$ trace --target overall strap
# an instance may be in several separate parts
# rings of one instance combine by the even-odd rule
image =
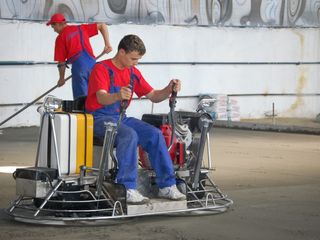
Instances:
[[[107,65],[105,63],[101,63],[107,70],[109,75],[110,81],[110,87],[113,86],[114,86],[114,73],[112,69]]]
[[[85,50],[83,39],[83,34],[81,29],[81,25],[78,25],[78,28],[80,36],[80,42],[82,47],[82,51],[86,51]]]
[[[131,66],[130,71],[130,83],[131,89],[133,92],[135,80],[138,80],[136,81],[140,82],[140,80],[137,75],[133,72],[133,68]]]
[[[86,51],[85,46],[84,48],[83,35],[80,25],[77,26],[79,33],[80,40],[81,46],[81,50],[70,58],[70,59],[67,60],[66,63],[67,64],[73,63],[82,53],[84,51]]]
[[[131,66],[130,71],[130,86],[132,91],[134,88],[134,82],[135,78],[134,80],[133,68]]]

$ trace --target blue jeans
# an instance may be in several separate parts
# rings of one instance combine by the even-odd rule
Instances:
[[[118,160],[119,168],[117,176],[117,182],[125,185],[126,189],[136,189],[137,171],[137,146],[140,145],[148,154],[151,165],[156,174],[156,182],[159,188],[162,188],[174,185],[176,182],[173,166],[163,135],[159,129],[149,124],[137,119],[130,117],[125,117],[120,125],[115,141],[116,152],[116,156]],[[118,115],[113,116],[101,115],[95,115],[93,112],[94,118],[94,135],[103,139],[105,132],[104,122],[112,122],[116,123],[118,120]]]

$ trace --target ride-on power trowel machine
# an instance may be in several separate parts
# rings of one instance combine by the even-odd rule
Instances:
[[[31,223],[60,225],[77,224],[102,224],[117,223],[129,218],[141,216],[171,214],[212,214],[226,211],[233,204],[232,200],[222,193],[211,179],[209,174],[212,169],[210,156],[207,167],[203,159],[206,142],[213,122],[209,114],[197,112],[175,112],[176,92],[169,98],[170,114],[144,114],[142,120],[161,129],[167,144],[174,166],[179,190],[186,195],[187,200],[175,201],[157,198],[158,189],[155,183],[155,175],[150,165],[147,153],[139,147],[139,165],[138,190],[145,196],[150,198],[150,202],[139,205],[127,204],[126,199],[126,188],[121,184],[115,182],[118,164],[114,151],[114,142],[117,130],[126,111],[126,102],[122,102],[120,117],[118,123],[105,123],[106,130],[104,139],[93,139],[93,122],[92,115],[70,109],[67,101],[62,101],[51,96],[47,97],[41,109],[41,125],[35,167],[17,169],[13,175],[16,180],[16,188],[17,198],[6,211],[12,217],[18,221]],[[210,153],[210,145],[206,145]]]

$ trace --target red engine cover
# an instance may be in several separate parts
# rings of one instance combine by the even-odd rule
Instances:
[[[163,134],[167,147],[169,147],[172,133],[171,126],[167,124],[165,124],[160,126],[160,129]],[[177,147],[178,140],[177,142],[176,136],[174,136],[173,141],[172,147],[171,148],[169,152],[171,158],[175,163]]]

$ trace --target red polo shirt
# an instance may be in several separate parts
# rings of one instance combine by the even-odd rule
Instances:
[[[110,88],[110,81],[109,74],[107,68],[103,64],[107,65],[114,73],[114,86],[121,87],[128,86],[130,83],[130,68],[125,68],[122,70],[118,69],[112,62],[111,59],[102,61],[101,63],[95,65],[90,75],[88,87],[88,94],[86,102],[86,109],[89,111],[95,111],[103,107],[103,105],[99,104],[97,100],[96,93],[97,91],[102,90],[109,92]],[[133,91],[139,98],[146,95],[152,91],[153,89],[145,80],[140,72],[136,67],[132,67],[134,74],[138,77],[139,81],[135,79]],[[129,102],[130,105],[131,98]]]
[[[80,34],[77,25],[67,25],[57,37],[55,44],[55,48],[54,61],[58,61],[63,62],[69,59],[80,51],[82,50],[80,39]],[[87,51],[93,58],[95,57],[93,53],[89,38],[98,34],[98,29],[96,23],[92,24],[84,24],[80,25],[82,32],[84,46]]]

